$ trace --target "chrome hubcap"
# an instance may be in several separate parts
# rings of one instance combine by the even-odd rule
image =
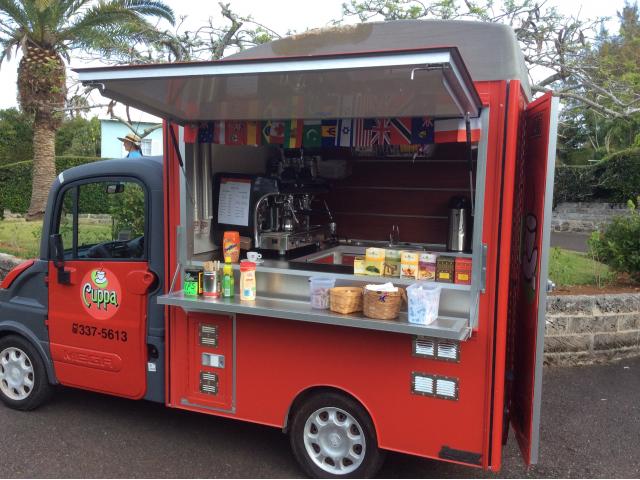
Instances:
[[[6,396],[12,400],[25,400],[30,394],[33,388],[34,382],[34,373],[33,366],[28,356],[20,349],[13,347],[9,347],[0,352],[0,391]]]
[[[309,456],[316,465],[326,472],[336,475],[346,475],[356,470],[363,462],[366,450],[366,444],[364,434],[360,425],[354,417],[344,410],[333,407],[327,407],[314,411],[307,420],[304,429],[304,441],[306,450]]]

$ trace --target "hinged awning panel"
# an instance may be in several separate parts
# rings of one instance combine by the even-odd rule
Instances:
[[[469,112],[472,117],[478,117],[481,103],[470,76],[456,48],[445,48],[312,57],[206,62],[82,69],[77,70],[82,84],[99,86],[103,95],[147,112],[182,123],[222,120],[260,120],[431,116],[435,118],[460,117]]]

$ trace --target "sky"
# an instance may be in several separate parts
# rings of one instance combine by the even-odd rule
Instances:
[[[333,20],[341,18],[343,0],[276,0],[269,2],[262,0],[225,0],[231,4],[231,10],[242,16],[250,16],[255,20],[284,36],[290,30],[300,31],[325,26]],[[174,10],[177,16],[186,15],[185,26],[190,30],[194,30],[204,23],[207,17],[213,17],[216,24],[221,25],[223,21],[220,16],[218,2],[213,0],[165,0]],[[616,11],[621,10],[624,5],[624,0],[585,0],[581,1],[563,0],[547,0],[548,4],[555,5],[565,14],[574,14],[581,11],[581,18],[590,18],[605,16],[615,19]],[[16,75],[17,63],[15,59],[4,63],[0,67],[0,108],[16,107]],[[88,65],[72,58],[71,67],[79,67]],[[150,119],[146,115],[137,114],[137,121]],[[105,116],[105,110],[93,111],[99,116]],[[609,29],[614,31],[615,21],[610,21]],[[353,24],[355,18],[346,21]]]

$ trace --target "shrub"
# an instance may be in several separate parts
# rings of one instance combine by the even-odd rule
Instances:
[[[565,202],[580,202],[591,201],[594,195],[593,186],[595,182],[594,175],[594,168],[591,166],[563,166],[556,167],[554,185],[554,204]]]
[[[633,148],[617,152],[606,157],[600,162],[594,166],[594,182],[593,189],[595,198],[601,198],[611,202],[624,203],[640,195],[640,148]]]
[[[4,209],[8,209],[14,213],[26,213],[28,208],[31,195],[31,187],[32,161],[24,161],[2,166],[0,168],[0,217]],[[96,161],[101,159],[93,157],[78,157],[62,156],[56,158],[56,170],[58,173],[72,167]]]
[[[585,166],[573,166],[561,165],[556,167],[554,187],[554,204],[565,202],[574,202],[595,201],[619,203],[624,203],[630,198],[634,198],[640,194],[640,148],[630,148],[607,156],[601,161],[593,165]]]
[[[114,221],[112,234],[116,239],[118,232],[124,230],[130,230],[132,238],[144,234],[145,212],[145,194],[143,188],[136,183],[130,182],[125,183],[125,190],[121,193],[111,196],[109,211]]]
[[[622,273],[628,273],[635,281],[640,281],[640,211],[638,207],[640,203],[640,196],[638,196],[635,204],[630,199],[628,205],[630,210],[629,215],[618,216],[605,228],[604,232],[594,232],[589,240],[589,245],[595,257],[611,266],[615,270]]]

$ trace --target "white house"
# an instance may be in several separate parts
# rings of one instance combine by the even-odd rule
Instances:
[[[116,120],[106,119],[101,119],[101,158],[119,158],[126,157],[126,152],[122,142],[118,140],[118,137],[123,137],[132,131],[127,126]],[[143,156],[154,156],[163,154],[163,148],[162,129],[160,128],[155,130],[143,139],[141,144]],[[146,129],[158,124],[155,123],[142,122],[134,122],[133,124],[136,128],[136,132],[139,136]]]

